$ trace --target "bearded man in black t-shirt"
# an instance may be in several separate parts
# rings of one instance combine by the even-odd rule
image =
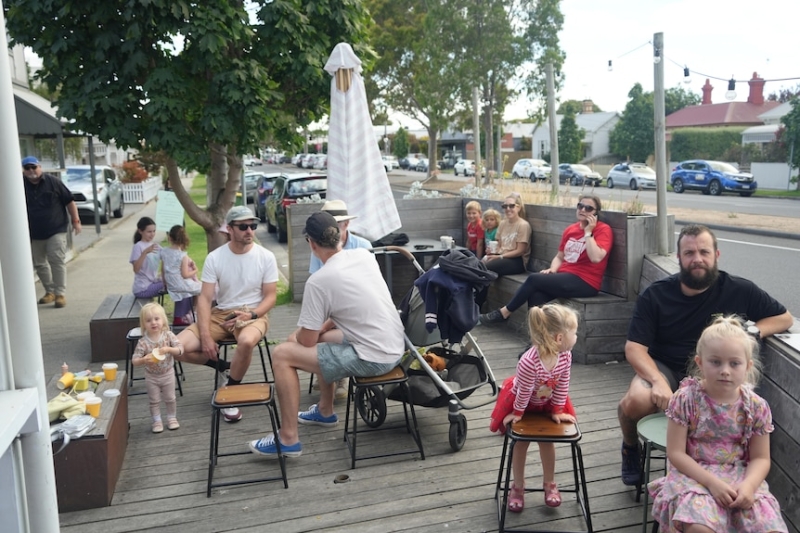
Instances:
[[[716,237],[709,228],[701,225],[687,225],[681,231],[677,242],[680,272],[650,285],[638,298],[629,328],[625,350],[626,358],[636,373],[626,394],[619,403],[618,414],[623,437],[622,456],[622,480],[627,485],[640,485],[641,479],[637,422],[646,415],[665,409],[672,395],[687,372],[687,367],[701,333],[717,316],[735,314],[745,320],[755,322],[751,332],[761,338],[787,330],[793,324],[793,318],[786,308],[750,281],[718,270],[719,253]]]

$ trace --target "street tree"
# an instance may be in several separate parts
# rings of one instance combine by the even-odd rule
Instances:
[[[572,110],[573,114],[577,115],[583,111],[583,102],[577,100],[571,99],[560,103],[560,104],[556,111],[557,114],[564,115],[567,113],[567,110]],[[592,102],[592,112],[597,113],[602,112],[601,108]]]
[[[395,134],[392,149],[394,155],[399,159],[407,156],[409,152],[409,137],[406,128],[400,127]]]
[[[330,0],[285,0],[280,2],[229,0],[196,3],[185,0],[151,0],[147,2],[109,2],[102,0],[7,0],[7,29],[14,42],[30,46],[44,63],[38,77],[57,93],[58,115],[73,121],[72,128],[97,135],[103,142],[115,141],[116,145],[164,152],[171,186],[189,216],[206,230],[210,249],[220,244],[216,230],[236,196],[244,153],[255,153],[260,141],[270,135],[283,141],[298,141],[296,131],[325,115],[329,106],[330,77],[322,68],[333,47],[341,41],[350,42],[363,59],[370,55],[363,45],[371,19],[361,3]],[[195,205],[179,180],[179,167],[207,172],[206,208]]]
[[[701,97],[696,93],[679,86],[677,87],[669,88],[665,90],[665,117],[679,110],[689,106],[698,105],[701,103]]]
[[[569,107],[562,119],[558,133],[559,161],[565,163],[578,163],[582,156],[582,141],[586,131],[578,127],[575,118],[575,112]]]
[[[790,163],[793,169],[800,167],[800,97],[794,97],[791,101],[791,111],[782,117],[780,122],[784,125],[784,130],[781,135],[781,139],[787,146],[787,150],[791,158]],[[800,178],[796,182],[796,189],[800,191]]]

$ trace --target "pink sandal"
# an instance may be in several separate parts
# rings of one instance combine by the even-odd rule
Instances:
[[[552,482],[548,483],[546,481],[543,485],[545,498],[545,504],[550,507],[559,507],[562,501],[560,493],[557,486],[557,482]]]
[[[512,483],[509,492],[507,505],[508,511],[515,513],[519,513],[523,511],[524,507],[524,496],[525,492],[524,487],[518,487]]]

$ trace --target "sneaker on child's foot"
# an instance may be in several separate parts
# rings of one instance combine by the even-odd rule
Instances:
[[[278,458],[275,434],[269,433],[263,438],[258,440],[250,441],[248,445],[252,453],[272,458]],[[300,442],[288,446],[282,443],[280,445],[282,455],[292,457],[296,457],[302,455],[302,446]]]
[[[337,425],[338,421],[338,417],[335,413],[327,417],[323,416],[319,411],[317,404],[313,404],[307,411],[299,412],[298,415],[298,422],[302,424],[311,425],[317,425],[327,427],[332,427]]]
[[[154,421],[152,425],[152,432],[155,433],[159,433],[163,432],[163,425],[161,421]]]
[[[176,430],[180,428],[180,423],[174,418],[172,418],[168,420],[167,424],[167,428],[170,430]]]
[[[237,422],[242,419],[242,415],[241,411],[237,408],[225,408],[221,410],[225,421],[230,423]]]
[[[638,444],[634,446],[629,446],[624,443],[622,445],[622,456],[621,477],[624,484],[630,486],[638,486],[641,482],[641,470],[642,466],[641,461],[640,450]]]

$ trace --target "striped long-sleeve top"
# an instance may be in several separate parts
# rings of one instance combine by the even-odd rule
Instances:
[[[528,405],[539,408],[548,407],[555,414],[563,412],[568,395],[572,356],[571,351],[562,352],[558,354],[557,362],[551,370],[547,370],[540,359],[536,346],[532,346],[528,351],[524,353],[517,364],[516,375],[514,382],[515,401],[513,413],[521,417]]]

